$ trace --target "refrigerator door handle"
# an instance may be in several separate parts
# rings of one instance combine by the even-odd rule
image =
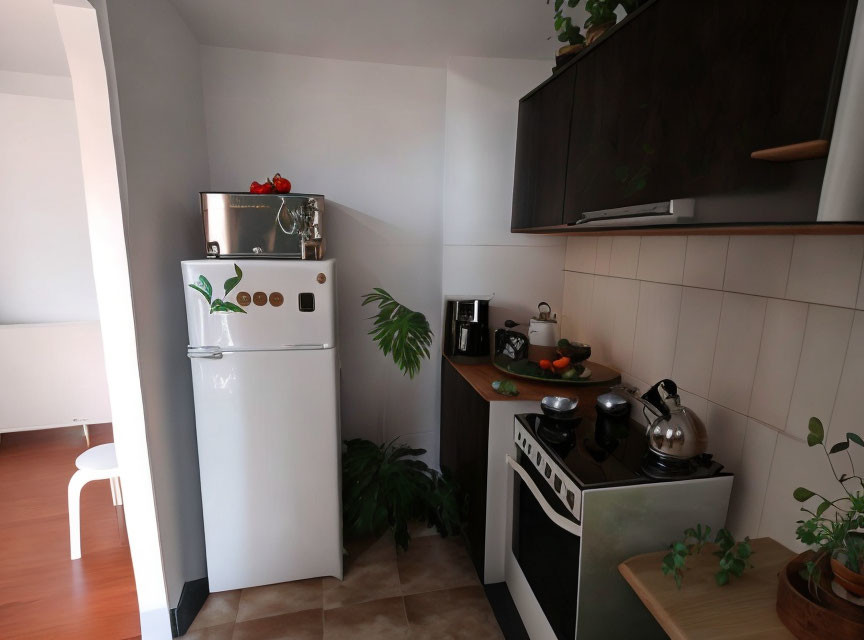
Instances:
[[[204,346],[200,347],[188,347],[187,352],[187,357],[192,358],[198,358],[221,359],[223,354],[220,347],[208,346]]]

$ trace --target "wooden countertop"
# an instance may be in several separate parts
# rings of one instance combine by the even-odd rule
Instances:
[[[561,395],[570,397],[585,396],[595,397],[598,393],[620,382],[620,375],[607,367],[587,361],[585,365],[593,371],[604,372],[603,381],[595,384],[571,385],[541,382],[512,376],[494,367],[491,363],[473,364],[456,363],[444,356],[445,360],[450,363],[471,386],[488,402],[524,400],[536,402],[549,395]],[[493,381],[500,380],[508,377],[516,382],[519,393],[517,396],[506,396],[495,392],[491,385]]]
[[[688,557],[682,588],[678,590],[672,577],[663,575],[661,566],[665,551],[636,556],[620,564],[619,571],[672,640],[696,639],[703,640],[756,640],[795,639],[776,615],[777,574],[796,554],[771,538],[752,539],[753,550],[752,563],[755,568],[746,570],[741,578],[732,577],[730,584],[720,587],[716,585],[714,575],[718,569],[718,558],[711,553],[717,548],[707,544],[700,555]]]

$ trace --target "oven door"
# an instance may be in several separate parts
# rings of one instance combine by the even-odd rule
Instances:
[[[581,525],[565,507],[540,473],[526,458],[526,454],[519,450],[518,461],[507,455],[507,461],[514,473],[512,516],[512,552],[550,626],[559,640],[573,640],[575,636],[581,531]]]

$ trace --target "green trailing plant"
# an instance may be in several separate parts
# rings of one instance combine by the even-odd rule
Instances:
[[[588,16],[582,27],[587,31],[591,28],[614,24],[617,20],[616,10],[619,6],[628,14],[638,8],[644,0],[586,0],[584,8]],[[564,15],[564,8],[565,0],[555,0],[554,7],[554,24],[558,41],[572,45],[583,44],[587,41],[579,26],[573,24],[572,17]],[[566,0],[567,7],[571,9],[576,8],[582,0]]]
[[[719,563],[720,569],[715,575],[715,579],[718,585],[723,586],[730,581],[731,576],[741,577],[745,569],[754,566],[748,562],[753,553],[749,537],[745,537],[743,541],[737,542],[728,529],[719,529],[715,542],[719,545],[720,549],[713,554],[720,558]]]
[[[558,41],[571,45],[584,44],[585,38],[581,31],[579,26],[573,24],[571,17],[565,16],[563,10],[564,0],[555,0],[554,9],[555,9],[554,20],[555,29]],[[579,4],[580,0],[567,0],[567,7],[574,8]]]
[[[830,499],[805,487],[797,487],[793,493],[794,499],[803,504],[814,501],[815,509],[802,506],[801,511],[810,515],[809,519],[797,521],[796,537],[805,544],[815,548],[815,554],[812,560],[806,563],[804,571],[811,592],[818,598],[818,589],[821,582],[821,565],[824,558],[829,557],[842,562],[851,571],[862,573],[864,558],[864,539],[856,530],[864,527],[864,479],[856,473],[853,459],[849,450],[851,445],[864,447],[864,440],[857,433],[847,433],[845,440],[837,443],[829,449],[825,443],[824,426],[818,418],[812,416],[808,425],[807,443],[809,447],[822,447],[832,473],[843,493],[840,498]],[[848,458],[850,473],[838,473],[831,456],[843,455]]]
[[[409,523],[422,520],[433,527],[444,537],[457,534],[461,531],[463,519],[458,487],[446,469],[442,474],[415,458],[426,452],[394,441],[380,445],[360,438],[343,442],[342,466],[343,470],[343,522],[348,537],[378,535],[390,529],[398,546],[405,549],[410,542]]]
[[[378,312],[374,317],[374,327],[369,333],[386,356],[392,353],[392,358],[401,371],[412,379],[418,373],[423,358],[429,359],[433,333],[424,314],[412,310],[399,303],[386,291],[376,287],[372,292],[363,296],[362,306],[378,303]]]
[[[247,313],[243,308],[231,302],[224,300],[233,289],[239,284],[242,279],[243,273],[237,264],[234,263],[235,275],[227,279],[224,284],[224,293],[222,298],[212,298],[212,286],[208,279],[203,275],[199,275],[198,280],[188,286],[202,294],[210,306],[210,314],[217,312],[222,312]]]
[[[719,558],[719,569],[715,574],[715,581],[720,586],[728,584],[732,576],[740,577],[747,567],[751,567],[749,560],[753,553],[749,538],[745,537],[743,541],[737,542],[731,532],[723,527],[717,533],[714,540],[719,549],[712,554]],[[699,524],[695,527],[686,529],[682,540],[673,542],[669,546],[670,552],[662,559],[662,570],[664,575],[671,575],[679,589],[682,585],[687,558],[693,555],[699,555],[710,538],[711,527]]]

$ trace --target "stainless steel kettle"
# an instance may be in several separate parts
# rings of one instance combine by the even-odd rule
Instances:
[[[651,450],[662,457],[676,459],[689,459],[705,453],[708,445],[708,435],[705,426],[692,410],[681,404],[676,384],[672,380],[664,379],[652,386],[650,390],[640,396],[637,388],[626,385],[620,385],[614,388],[624,392],[643,405],[656,417],[647,428],[647,435]],[[660,392],[661,387],[667,396],[663,398]]]

